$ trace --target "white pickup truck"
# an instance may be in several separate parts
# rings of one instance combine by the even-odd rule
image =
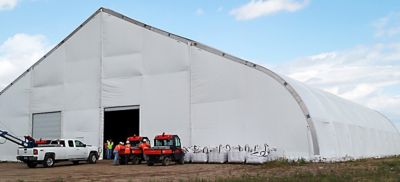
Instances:
[[[60,139],[58,140],[53,140],[48,144],[43,144],[33,148],[28,148],[20,147],[17,152],[17,159],[27,164],[28,167],[33,168],[37,166],[37,164],[43,164],[44,167],[51,167],[57,162],[66,161],[70,161],[77,165],[80,161],[86,161],[92,164],[96,163],[99,156],[98,148],[93,146],[87,145],[80,141],[75,139]]]

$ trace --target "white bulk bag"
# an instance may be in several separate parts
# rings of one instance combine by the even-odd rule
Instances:
[[[228,163],[245,163],[247,155],[248,155],[248,152],[244,151],[242,147],[238,146],[239,147],[234,148],[229,151],[228,152]]]
[[[186,148],[185,146],[184,149],[185,154],[184,158],[184,162],[186,163],[190,163],[192,161],[193,149],[192,147]]]
[[[194,163],[207,163],[208,161],[208,148],[206,147],[204,147],[203,150],[199,151],[198,150],[194,150],[194,152],[191,157],[191,161]]]
[[[284,155],[284,151],[280,149],[274,148],[273,147],[271,148],[266,149],[269,151],[267,151],[268,155],[270,161],[278,160],[283,158],[285,157]]]
[[[269,158],[268,159],[267,153],[266,151],[262,152],[260,149],[259,145],[255,145],[253,151],[250,150],[250,154],[247,156],[246,160],[246,164],[261,164],[267,162]],[[248,146],[246,146],[247,148],[250,149],[250,147]],[[249,151],[248,149],[247,151]]]
[[[227,150],[220,145],[221,146],[212,149],[208,154],[208,162],[211,163],[226,163],[228,160],[228,154]]]
[[[247,156],[246,160],[246,164],[262,164],[268,161],[269,161],[269,157],[267,156],[263,156],[258,153],[260,152],[256,152],[256,153],[251,154]]]

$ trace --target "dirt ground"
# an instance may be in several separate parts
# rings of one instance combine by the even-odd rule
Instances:
[[[284,161],[276,161],[261,165],[225,164],[191,164],[163,166],[147,166],[146,164],[136,165],[125,165],[115,166],[111,165],[112,161],[100,161],[96,164],[85,164],[73,165],[68,162],[62,163],[58,163],[52,168],[44,168],[40,165],[36,168],[31,169],[22,163],[0,163],[0,181],[107,181],[210,181],[398,181],[400,178],[400,157],[380,159],[373,159],[335,163],[307,163],[299,162],[295,163]]]
[[[146,164],[136,165],[123,165],[115,166],[111,165],[111,161],[98,161],[98,164],[87,164],[83,163],[78,165],[73,165],[67,162],[58,163],[52,168],[44,168],[40,165],[36,168],[31,169],[22,163],[0,163],[0,181],[111,181],[172,181],[201,179],[214,179],[215,176],[222,176],[237,174],[242,174],[255,168],[255,166],[236,165],[228,164],[219,165],[217,164],[190,164],[178,165],[172,164],[169,166],[147,166]]]

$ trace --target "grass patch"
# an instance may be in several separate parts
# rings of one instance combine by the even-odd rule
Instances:
[[[286,167],[299,166],[303,166],[308,164],[311,163],[302,158],[296,161],[290,161],[287,159],[282,159],[268,162],[262,165],[263,168],[279,168]]]
[[[275,181],[296,182],[300,181],[317,182],[328,182],[332,181],[336,182],[359,181],[400,181],[400,158],[394,157],[395,158],[377,159],[365,159],[346,162],[334,163],[309,163],[303,160],[293,161],[281,160],[269,162],[259,167],[262,169],[256,172],[258,173],[252,175],[246,174],[236,177],[221,177],[214,179],[192,179],[187,181],[202,182],[206,181],[229,182],[252,182]],[[267,173],[272,170],[281,171],[290,171],[283,174],[271,173]],[[295,167],[300,166],[302,167]]]
[[[64,179],[60,177],[57,177],[56,180],[55,178],[53,182],[64,182]]]

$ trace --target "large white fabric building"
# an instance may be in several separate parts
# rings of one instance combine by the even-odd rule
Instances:
[[[178,134],[185,146],[195,145],[208,146],[223,144],[240,145],[270,144],[284,151],[285,156],[292,158],[302,157],[308,159],[316,157],[335,158],[349,156],[357,158],[400,154],[400,134],[391,121],[377,112],[277,74],[261,66],[220,51],[197,42],[147,25],[105,8],[101,8],[54,48],[0,93],[0,128],[18,136],[32,135],[36,138],[79,138],[90,144],[101,146],[106,139],[122,140],[130,135],[138,134],[152,138],[157,134],[164,132]],[[17,146],[9,141],[0,145],[0,160],[15,160]]]

